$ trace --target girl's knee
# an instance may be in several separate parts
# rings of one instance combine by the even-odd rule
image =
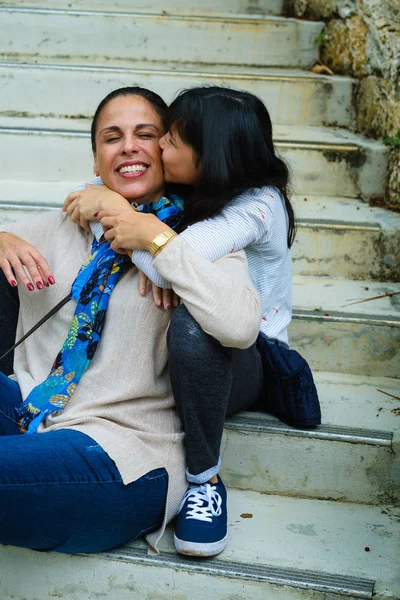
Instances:
[[[213,338],[203,331],[203,330],[184,305],[180,305],[174,312],[171,318],[167,339],[168,345],[168,349],[170,360],[174,358],[185,359],[192,358],[210,350],[210,346],[214,346],[219,343]]]

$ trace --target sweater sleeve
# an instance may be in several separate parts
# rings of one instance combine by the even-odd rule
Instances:
[[[232,253],[212,263],[194,251],[182,237],[178,236],[167,245],[154,260],[154,268],[166,279],[171,281],[173,289],[180,297],[189,311],[205,332],[217,339],[224,346],[244,349],[250,347],[256,340],[259,332],[261,319],[261,301],[250,280],[245,252]]]
[[[1,226],[0,232],[6,232],[11,233],[21,238],[34,246],[45,255],[52,249],[56,235],[55,233],[62,225],[66,219],[67,214],[57,210],[48,211],[29,219],[6,224]]]
[[[214,262],[229,253],[244,249],[250,245],[265,242],[268,238],[273,220],[273,211],[274,203],[280,198],[276,188],[263,188],[258,190],[252,190],[242,194],[230,202],[219,215],[202,221],[190,226],[180,234],[196,252],[209,261]],[[132,255],[132,262],[142,271],[159,287],[166,289],[171,288],[171,283],[161,276],[153,265],[153,258],[150,253],[143,251],[135,251]]]

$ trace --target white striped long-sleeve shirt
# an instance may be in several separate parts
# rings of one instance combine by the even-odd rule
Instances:
[[[287,328],[291,320],[292,312],[292,283],[291,254],[287,244],[288,230],[288,218],[283,198],[277,188],[271,187],[251,189],[233,199],[220,214],[192,225],[180,234],[200,255],[212,262],[234,251],[244,249],[247,256],[251,279],[262,300],[262,319],[259,329],[267,336],[288,346],[288,337]],[[163,278],[153,266],[153,257],[148,251],[133,251],[132,262],[158,286],[162,288],[171,288],[171,284]],[[93,221],[91,225],[93,234],[99,239],[103,233],[100,223]],[[97,179],[91,183],[102,184],[101,180]]]

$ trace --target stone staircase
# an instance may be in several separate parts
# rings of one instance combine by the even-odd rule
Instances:
[[[352,134],[354,82],[350,78],[319,76],[310,71],[316,57],[315,42],[324,24],[283,18],[283,0],[171,0],[167,8],[160,0],[113,1],[67,0],[0,1],[0,223],[59,207],[67,193],[79,182],[91,180],[92,164],[88,130],[91,116],[100,99],[114,88],[135,83],[152,88],[169,101],[180,88],[216,82],[252,91],[265,100],[274,123],[276,146],[292,167],[298,232],[293,252],[294,282],[294,316],[290,331],[291,345],[304,354],[314,370],[322,406],[323,426],[307,431],[291,429],[267,414],[242,413],[227,421],[223,445],[223,479],[230,488],[229,513],[230,540],[226,551],[215,559],[203,561],[181,557],[174,552],[171,529],[162,540],[160,556],[148,555],[142,540],[102,555],[76,556],[40,553],[0,546],[0,600],[95,599],[195,600],[209,596],[218,600],[337,600],[367,598],[394,600],[400,598],[400,512],[400,460],[399,369],[400,294],[352,305],[357,301],[400,290],[400,217],[369,205],[368,200],[383,195],[387,152],[381,143]]]

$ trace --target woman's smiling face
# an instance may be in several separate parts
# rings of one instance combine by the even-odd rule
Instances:
[[[96,129],[96,150],[94,154],[94,162],[95,172],[100,175],[105,185],[130,200],[134,200],[139,203],[149,203],[157,200],[164,194],[164,179],[159,142],[160,137],[164,134],[161,118],[152,106],[146,99],[136,95],[126,95],[116,97],[107,103],[101,112]]]

